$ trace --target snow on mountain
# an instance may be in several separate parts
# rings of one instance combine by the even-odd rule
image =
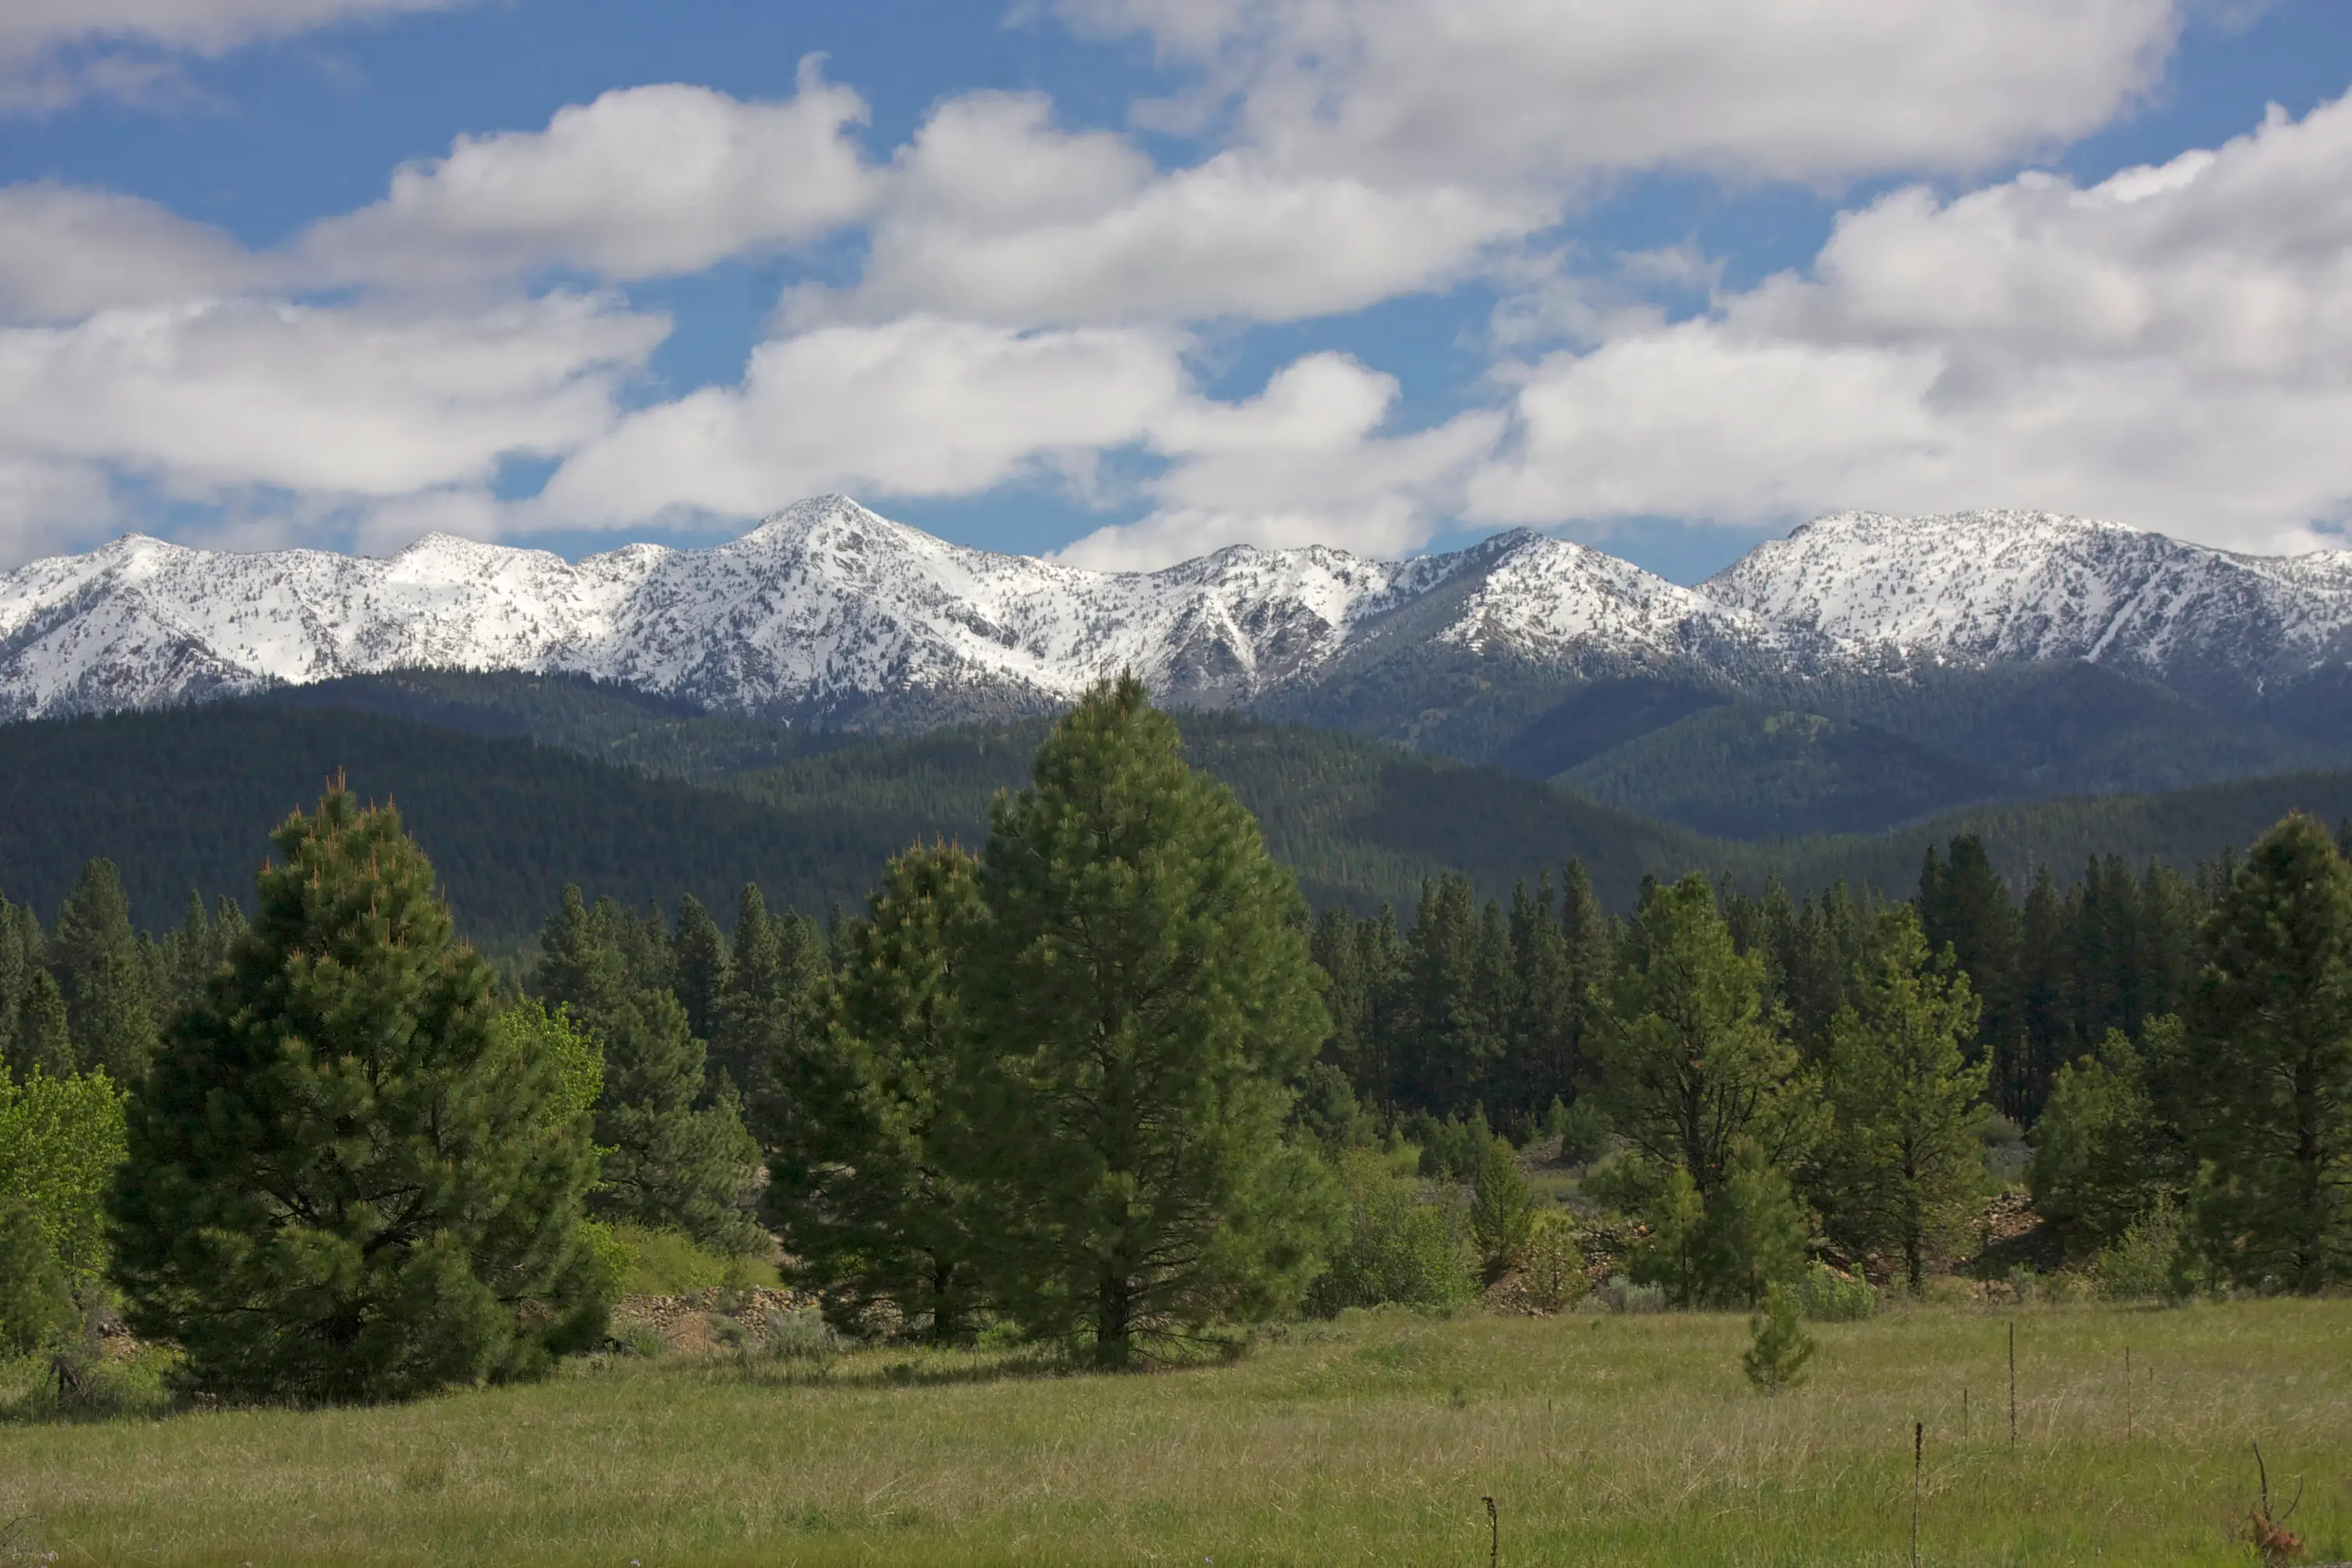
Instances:
[[[0,719],[162,704],[406,667],[577,672],[732,711],[891,729],[1038,710],[1068,700],[1092,679],[1130,668],[1171,701],[1221,707],[1312,683],[1339,658],[1448,648],[1598,671],[1673,663],[1736,682],[1745,671],[2089,658],[2135,668],[2189,690],[2245,690],[2286,682],[2352,653],[2352,552],[2271,559],[2227,553],[2118,526],[2038,513],[1978,512],[1909,519],[1838,512],[1762,546],[1695,591],[1583,545],[1519,531],[1456,552],[1388,563],[1318,547],[1277,552],[1238,546],[1154,573],[1100,573],[953,545],[832,495],[798,503],[730,543],[688,552],[640,543],[571,563],[551,553],[431,536],[383,560],[310,551],[247,554],[193,550],[138,536],[0,575]]]
[[[1908,519],[1851,511],[1829,515],[1761,546],[1701,586],[1708,598],[1776,626],[1787,636],[1821,636],[1835,655],[1893,650],[1907,658],[1968,664],[2086,659],[2133,668],[2189,689],[2262,689],[2342,661],[2352,649],[2352,552],[2273,559],[2231,553],[2112,523],[2035,512],[1979,511]]]
[[[310,551],[247,554],[196,551],[138,537],[0,576],[0,717],[139,707],[410,666],[580,672],[725,710],[853,721],[878,708],[908,720],[1028,710],[1067,700],[1092,679],[1129,668],[1176,700],[1216,706],[1310,675],[1380,618],[1447,586],[1467,590],[1444,636],[1476,647],[1499,638],[1567,658],[1583,647],[1672,646],[1683,619],[1717,615],[1696,595],[1594,551],[1523,533],[1453,554],[1383,563],[1319,547],[1272,552],[1240,546],[1151,574],[1104,574],[957,546],[882,518],[840,496],[798,503],[735,542],[696,552],[638,544],[571,564],[551,554],[432,536],[381,561]]]

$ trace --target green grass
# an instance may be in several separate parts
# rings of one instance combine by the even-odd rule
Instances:
[[[200,1412],[152,1420],[0,1426],[0,1552],[56,1552],[58,1563],[1484,1563],[1486,1495],[1498,1499],[1506,1564],[1837,1564],[1907,1563],[1913,1420],[1928,1426],[1921,1544],[1927,1563],[2250,1563],[2232,1530],[2255,1495],[2250,1440],[2261,1440],[2276,1495],[2305,1489],[2294,1524],[2322,1560],[2352,1553],[2352,1302],[2274,1301],[2172,1310],[1926,1308],[1815,1330],[1822,1346],[1811,1384],[1775,1398],[1751,1393],[1736,1371],[1747,1325],[1732,1314],[1431,1321],[1383,1314],[1297,1329],[1234,1364],[1129,1376],[1053,1374],[1017,1358],[868,1350],[822,1364],[752,1360],[603,1361],[540,1386],[459,1394],[394,1410]],[[2006,1442],[2004,1334],[2017,1324],[2021,1407],[2017,1447]],[[2122,1364],[2126,1345],[2138,1375],[2127,1436]],[[1973,1429],[1958,1426],[1965,1383]]]

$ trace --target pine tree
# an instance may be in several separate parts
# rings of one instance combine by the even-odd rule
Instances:
[[[681,897],[671,943],[677,975],[676,992],[688,1015],[689,1027],[697,1037],[708,1042],[716,1041],[728,972],[728,954],[723,935],[705,908],[689,894]]]
[[[19,1079],[37,1072],[59,1079],[74,1074],[77,1059],[62,992],[47,970],[34,970],[18,1005],[14,1045],[8,1066]]]
[[[1534,1216],[1534,1200],[1511,1144],[1504,1138],[1489,1137],[1477,1168],[1470,1215],[1473,1237],[1490,1279],[1498,1276],[1519,1260],[1524,1252]]]
[[[2021,937],[2017,998],[2020,1046],[2015,1079],[1998,1089],[2002,1109],[2018,1121],[2030,1122],[2041,1114],[2051,1081],[2061,1063],[2073,1058],[2081,1047],[2072,1019],[2068,983],[2068,939],[2064,908],[2047,866],[2040,868],[2021,911]]]
[[[598,918],[603,910],[591,910],[578,885],[565,884],[558,908],[541,930],[541,956],[533,976],[533,990],[551,1006],[562,1008],[592,1026],[599,1026],[628,1000],[633,989],[625,960],[606,921]]]
[[[59,912],[48,943],[48,963],[63,994],[79,1064],[102,1068],[119,1083],[134,1083],[143,1076],[156,1039],[147,967],[129,921],[127,900],[115,863],[100,857],[89,862]]]
[[[2006,1085],[2016,1080],[2021,1040],[2017,1012],[2020,918],[2007,885],[1998,875],[1980,838],[1969,834],[1950,840],[1948,863],[1937,876],[1932,848],[1917,900],[1918,917],[1928,952],[1938,954],[1949,947],[1979,1005],[1979,1022],[1970,1043],[1970,1058],[1990,1062],[1989,1082]]]
[[[30,908],[15,905],[0,895],[0,1064],[18,1061],[21,1048],[17,1027],[25,994],[40,965],[41,939],[37,918]]]
[[[450,1384],[526,1374],[603,1333],[602,1269],[579,1243],[579,1205],[594,1169],[588,1128],[564,1107],[557,1068],[500,1047],[484,961],[451,940],[450,916],[433,892],[433,870],[390,808],[363,810],[338,782],[309,816],[297,813],[274,836],[284,862],[258,874],[259,914],[199,1007],[184,1016],[129,1110],[129,1153],[115,1193],[116,1271],[139,1332],[181,1345],[193,1384],[231,1397],[319,1402],[401,1398]]]
[[[2203,937],[2209,960],[2196,984],[2187,1022],[2200,1086],[2191,1145],[2213,1171],[2199,1200],[2198,1218],[2222,1271],[2242,1284],[2311,1293],[2352,1277],[2352,872],[2320,824],[2299,814],[2284,819],[2255,844],[2210,919]]]
[[[1759,1314],[1751,1320],[1751,1347],[1743,1354],[1743,1369],[1750,1382],[1768,1394],[1801,1382],[1805,1368],[1818,1347],[1803,1328],[1795,1292],[1776,1282],[1769,1288]]]
[[[1491,921],[1482,918],[1468,879],[1449,872],[1423,887],[1420,909],[1407,942],[1407,1011],[1401,1070],[1401,1098],[1409,1104],[1441,1114],[1455,1110],[1476,1098],[1503,1048],[1501,1024],[1507,1000],[1498,993],[1500,972],[1507,966],[1507,943],[1497,910]]]
[[[1900,1253],[1911,1289],[1922,1289],[1927,1247],[1950,1232],[1987,1184],[1982,1153],[1973,1130],[1989,1068],[1985,1059],[1969,1060],[1968,1043],[1974,1039],[1979,1009],[1966,977],[1930,954],[1915,911],[1902,905],[1880,919],[1876,958],[1858,974],[1855,1000],[1832,1025],[1826,1089],[1834,1125],[1823,1159],[1833,1232],[1857,1248],[1889,1247]]]
[[[1737,953],[1706,880],[1696,874],[1655,891],[1637,912],[1628,934],[1629,961],[1618,972],[1605,1017],[1602,1058],[1615,1126],[1640,1149],[1663,1166],[1687,1170],[1702,1196],[1710,1195],[1727,1176],[1735,1143],[1744,1139],[1756,1142],[1769,1163],[1781,1163],[1810,1136],[1814,1121],[1812,1090],[1762,993],[1762,958]]]
[[[827,964],[823,936],[813,922],[792,914],[770,916],[759,888],[748,884],[739,896],[738,917],[725,986],[720,994],[713,1055],[718,1070],[738,1088],[753,1110],[754,1123],[766,1140],[768,1125],[790,1110],[772,1103],[777,1083],[793,1074],[795,1058],[814,1047],[822,1024],[821,994]]]
[[[767,1239],[748,1205],[757,1190],[760,1149],[743,1126],[740,1100],[726,1083],[712,1104],[698,1106],[706,1087],[706,1048],[691,1035],[683,1007],[667,989],[646,988],[608,1008],[595,1028],[604,1056],[604,1085],[595,1117],[595,1141],[603,1151],[599,1181],[591,1206],[603,1218],[681,1231],[712,1250],[737,1255],[761,1250]]]
[[[907,1329],[935,1343],[954,1342],[974,1329],[980,1292],[974,1196],[950,1170],[962,1131],[954,1070],[966,1029],[961,990],[983,915],[976,861],[958,848],[912,848],[890,862],[864,917],[846,923],[822,1047],[803,1056],[782,1098],[793,1111],[771,1160],[767,1203],[803,1283],[822,1293],[830,1313],[854,1326],[878,1302],[888,1302]]]
[[[2027,1175],[2035,1209],[2078,1254],[2087,1254],[2120,1238],[2134,1221],[2160,1201],[2177,1201],[2185,1184],[2176,1140],[2160,1123],[2147,1063],[2128,1036],[2112,1030],[2096,1051],[2059,1070],[2035,1131],[2035,1150]],[[2168,1018],[2150,1025],[2150,1034],[2178,1035],[2179,1021]]]
[[[1795,1281],[1804,1266],[1806,1246],[1812,1231],[1812,1216],[1796,1195],[1788,1173],[1767,1159],[1754,1143],[1743,1140],[1735,1147],[1727,1177],[1706,1203],[1697,1246],[1699,1287],[1704,1300],[1714,1304],[1754,1306],[1762,1300],[1769,1287]]]
[[[1318,1162],[1283,1141],[1287,1089],[1329,1028],[1314,984],[1302,906],[1291,877],[1267,856],[1255,821],[1224,787],[1185,766],[1176,729],[1131,677],[1093,688],[1039,749],[1030,787],[994,805],[982,883],[990,915],[974,974],[974,1162],[970,1173],[1014,1205],[1007,1245],[988,1271],[1006,1307],[1037,1333],[1081,1335],[1105,1363],[1123,1363],[1140,1349],[1186,1341],[1219,1320],[1244,1319],[1284,1306],[1302,1289],[1334,1221]]]

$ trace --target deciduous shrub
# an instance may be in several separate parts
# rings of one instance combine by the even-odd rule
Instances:
[[[1395,1303],[1448,1310],[1468,1300],[1476,1293],[1475,1261],[1460,1209],[1424,1192],[1417,1182],[1394,1174],[1381,1159],[1365,1152],[1351,1152],[1341,1158],[1339,1168],[1347,1206],[1346,1234],[1307,1298],[1312,1310],[1330,1315],[1349,1307]]]

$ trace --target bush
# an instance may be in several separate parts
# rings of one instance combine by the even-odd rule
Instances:
[[[1428,1200],[1415,1182],[1394,1175],[1378,1157],[1360,1151],[1344,1155],[1337,1167],[1347,1203],[1347,1232],[1307,1296],[1310,1310],[1331,1316],[1348,1308],[1391,1303],[1447,1310],[1469,1300],[1477,1290],[1474,1259],[1459,1208]]]
[[[1607,1151],[1610,1121],[1593,1097],[1580,1097],[1573,1106],[1562,1107],[1557,1099],[1548,1131],[1560,1138],[1559,1159],[1563,1163],[1582,1167],[1596,1163]]]
[[[766,1316],[764,1347],[769,1354],[782,1359],[823,1361],[840,1352],[845,1341],[815,1307],[801,1307]]]
[[[1595,1300],[1605,1310],[1617,1312],[1633,1313],[1664,1311],[1667,1304],[1664,1289],[1658,1285],[1635,1283],[1622,1274],[1615,1274],[1593,1293]]]
[[[1878,1304],[1877,1291],[1864,1279],[1845,1273],[1816,1260],[1791,1288],[1804,1317],[1814,1321],[1852,1321],[1872,1317]]]
[[[1474,1182],[1485,1161],[1486,1151],[1495,1137],[1482,1107],[1474,1106],[1468,1120],[1451,1116],[1441,1122],[1424,1111],[1409,1114],[1401,1124],[1405,1136],[1421,1149],[1420,1174],[1433,1180]]]
[[[703,1247],[682,1232],[624,1224],[583,1226],[590,1244],[614,1272],[619,1296],[682,1295],[709,1289],[777,1284],[772,1267],[723,1255]]]
[[[1590,1288],[1584,1257],[1572,1225],[1566,1215],[1554,1211],[1536,1216],[1526,1245],[1522,1278],[1528,1303],[1547,1312],[1561,1311],[1581,1299]]]
[[[2093,1271],[2098,1296],[2110,1300],[2182,1300],[2189,1292],[2183,1243],[2185,1238],[2179,1213],[2169,1201],[2161,1199],[2125,1229],[2123,1236],[2097,1254]]]

